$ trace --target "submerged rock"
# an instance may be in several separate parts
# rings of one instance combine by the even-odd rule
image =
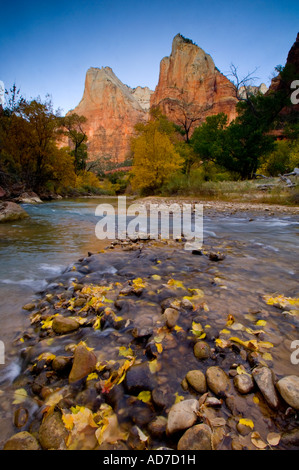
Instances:
[[[201,360],[209,358],[211,354],[211,350],[209,344],[203,341],[199,341],[195,343],[194,348],[194,354],[196,358]]]
[[[124,384],[127,391],[131,394],[137,394],[142,391],[150,391],[154,389],[155,383],[147,362],[142,363],[134,365],[129,368],[127,372]]]
[[[198,400],[192,399],[188,399],[175,404],[171,408],[168,415],[167,428],[167,433],[170,434],[186,429],[190,427],[195,423],[197,419],[197,415],[196,413],[199,409],[199,405]]]
[[[5,444],[3,448],[3,450],[39,450],[40,448],[38,441],[36,439],[33,435],[26,431],[22,431],[12,436]]]
[[[178,443],[177,450],[212,450],[212,433],[210,427],[205,424],[199,424],[192,427],[185,432],[181,438]]]
[[[238,391],[239,393],[243,394],[247,394],[251,392],[254,388],[254,382],[251,375],[243,374],[239,375],[235,375],[233,382],[235,387]]]

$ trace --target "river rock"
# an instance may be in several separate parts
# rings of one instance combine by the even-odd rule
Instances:
[[[36,439],[33,435],[26,431],[22,431],[12,436],[5,444],[3,448],[3,450],[38,450],[41,448],[40,447],[37,440]]]
[[[196,358],[201,360],[209,358],[211,354],[210,346],[204,341],[197,341],[194,346],[194,354]]]
[[[3,222],[7,222],[19,220],[29,217],[29,216],[25,210],[19,205],[13,202],[5,201],[7,202],[4,202],[0,203],[0,223]]]
[[[167,428],[167,433],[170,434],[186,429],[190,427],[195,423],[197,419],[197,415],[196,413],[199,409],[199,405],[198,400],[193,399],[189,399],[177,403],[172,406],[170,410],[168,415]]]
[[[243,394],[247,394],[251,392],[254,388],[254,382],[251,375],[244,374],[240,374],[235,376],[233,382],[235,387],[239,393]]]
[[[260,366],[254,369],[252,373],[253,378],[262,394],[269,406],[273,409],[277,409],[279,404],[278,396],[275,389],[272,372],[268,367],[264,366],[260,367]]]
[[[128,393],[133,395],[138,393],[142,391],[149,391],[153,390],[156,384],[148,366],[147,362],[142,363],[134,365],[129,368],[127,372],[124,384],[126,389]]]
[[[206,372],[206,376],[207,384],[210,390],[218,396],[226,396],[226,395],[230,388],[231,384],[230,385],[230,380],[227,374],[218,366],[212,366],[208,368]]]
[[[73,365],[71,371],[69,375],[69,382],[72,383],[77,381],[85,377],[94,371],[97,361],[97,359],[95,355],[92,351],[88,350],[86,346],[80,343],[76,348],[74,356],[74,360]]]
[[[176,324],[179,317],[179,311],[173,308],[168,308],[164,311],[163,316],[163,317],[165,321],[168,328],[173,328]]]
[[[57,356],[53,359],[52,364],[52,368],[57,372],[61,372],[66,370],[70,366],[72,359],[71,357],[67,356]]]
[[[54,450],[63,449],[65,445],[65,440],[68,435],[68,432],[65,427],[61,417],[61,412],[56,412],[51,413],[45,417],[39,429],[38,436],[39,441],[43,449],[48,450],[52,449]]]
[[[148,428],[149,433],[154,437],[160,438],[165,434],[167,425],[167,419],[163,416],[157,416],[154,420],[149,423]]]
[[[287,404],[293,408],[299,411],[299,377],[294,375],[290,375],[292,376],[287,376],[281,379],[277,382],[276,386],[280,394]]]
[[[31,193],[24,192],[17,198],[17,202],[27,204],[38,204],[42,203],[42,201],[39,196],[35,193],[33,192],[29,192]]]
[[[80,326],[79,322],[74,318],[70,317],[66,317],[59,315],[55,317],[54,317],[53,321],[52,326],[53,331],[57,334],[66,334],[77,330]]]
[[[206,378],[203,372],[199,370],[190,370],[186,375],[186,379],[189,385],[196,391],[201,394],[205,393],[207,390]]]
[[[178,443],[177,450],[189,450],[191,451],[196,450],[212,450],[212,435],[210,427],[205,424],[199,424],[192,427],[186,431],[180,439]]]

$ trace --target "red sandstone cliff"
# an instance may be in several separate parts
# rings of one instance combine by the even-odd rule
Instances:
[[[160,73],[158,85],[151,97],[151,106],[159,106],[169,119],[180,125],[185,118],[198,117],[192,127],[196,126],[208,116],[222,112],[227,113],[229,122],[236,117],[236,106],[237,100],[235,96],[232,83],[222,74],[216,68],[212,58],[191,41],[178,34],[173,40],[171,55],[163,58],[160,64]]]
[[[196,117],[195,121],[191,123],[189,134],[206,116],[223,112],[227,114],[230,121],[236,117],[235,107],[237,102],[231,82],[217,70],[211,57],[191,41],[184,38],[178,34],[173,40],[171,56],[161,60],[159,82],[154,92],[145,87],[132,89],[120,81],[109,67],[91,68],[87,71],[83,98],[77,107],[71,111],[87,118],[85,129],[88,136],[88,151],[90,160],[107,157],[114,163],[122,162],[126,157],[130,148],[130,137],[134,135],[134,125],[138,122],[148,120],[150,106],[159,106],[169,118],[179,125],[183,115],[188,120]]]
[[[120,81],[109,67],[103,67],[101,68],[91,68],[87,71],[83,98],[77,107],[68,113],[75,113],[85,116],[87,119],[84,129],[88,136],[88,146],[89,158],[92,160],[107,157],[116,163],[124,160],[129,150],[129,145],[130,137],[134,135],[134,125],[138,122],[147,120],[148,116],[150,89],[138,87],[136,89],[132,89]]]

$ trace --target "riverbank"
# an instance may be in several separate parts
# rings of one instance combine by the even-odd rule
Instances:
[[[185,203],[188,204],[203,204],[204,214],[211,216],[217,216],[218,213],[230,215],[242,214],[246,213],[250,216],[251,214],[268,215],[272,216],[286,214],[295,215],[299,215],[299,206],[289,206],[278,204],[269,204],[261,202],[245,202],[202,199],[194,197],[171,197],[147,196],[149,197],[137,198],[137,203],[144,204],[147,206],[151,204],[161,204],[170,205],[174,203],[181,205]]]
[[[62,274],[53,279],[38,298],[25,307],[28,314],[28,328],[14,341],[21,358],[20,373],[13,383],[12,392],[1,397],[1,408],[6,414],[3,423],[12,419],[15,428],[8,427],[5,448],[60,449],[211,449],[299,448],[299,434],[296,413],[298,406],[298,386],[289,397],[284,392],[298,369],[290,360],[292,341],[297,339],[298,323],[298,295],[293,253],[281,254],[276,251],[269,265],[269,252],[256,243],[206,237],[203,250],[194,253],[184,250],[183,241],[115,241],[102,250],[78,261]]]

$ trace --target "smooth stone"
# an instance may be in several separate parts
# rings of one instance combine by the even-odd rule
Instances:
[[[205,376],[203,372],[199,370],[190,370],[186,375],[186,379],[188,383],[193,389],[199,393],[203,394],[207,391],[207,387],[206,380]]]
[[[212,450],[212,433],[210,427],[205,424],[199,424],[192,427],[186,431],[180,439],[178,443],[177,450],[187,450],[191,451],[196,450]]]
[[[168,414],[167,429],[167,433],[170,434],[186,429],[194,425],[197,419],[197,415],[196,413],[199,409],[199,405],[198,400],[193,399],[189,399],[177,403],[172,406]]]
[[[167,419],[163,416],[157,416],[155,419],[148,424],[148,430],[150,434],[154,437],[156,437],[160,438],[165,434],[167,425]]]
[[[61,417],[61,413],[55,411],[45,417],[39,429],[38,436],[39,441],[43,449],[48,450],[52,449],[54,450],[63,449],[65,445],[65,440],[68,435],[68,432],[65,427]]]
[[[281,379],[277,382],[276,386],[280,394],[287,404],[293,408],[299,411],[299,377],[294,375],[290,375],[292,376],[287,376]]]
[[[22,310],[31,311],[35,309],[35,304],[33,303],[29,303],[27,304],[22,307],[24,309]]]
[[[164,311],[163,316],[163,317],[165,321],[168,328],[172,328],[175,326],[176,326],[178,318],[179,318],[179,311],[173,308],[168,308]]]
[[[228,375],[218,366],[212,366],[208,368],[206,372],[206,376],[207,384],[210,390],[218,396],[226,396],[226,395],[229,390],[231,385],[230,382]]]
[[[52,326],[53,331],[58,334],[66,334],[77,330],[80,326],[79,322],[74,318],[68,317],[64,317],[60,315],[54,317],[53,321]]]
[[[85,377],[94,371],[97,362],[97,358],[93,352],[88,350],[85,345],[79,344],[76,348],[74,355],[74,360],[72,368],[69,375],[69,383],[75,382]]]
[[[243,374],[239,375],[235,375],[233,382],[235,387],[239,393],[243,394],[247,394],[251,392],[254,388],[254,382],[251,375]]]
[[[209,358],[211,354],[210,346],[204,341],[199,341],[195,343],[194,348],[194,354],[196,358],[201,360]]]
[[[257,367],[252,371],[252,375],[258,387],[269,406],[273,409],[277,409],[279,404],[278,396],[275,389],[272,372],[267,366],[263,366],[261,367]]]
[[[22,431],[12,436],[5,444],[3,448],[3,450],[39,450],[40,448],[38,442],[35,437],[28,432],[26,431]]]
[[[52,367],[56,372],[60,372],[65,370],[66,368],[70,366],[72,359],[71,357],[67,356],[57,356],[53,359],[52,363]]]

